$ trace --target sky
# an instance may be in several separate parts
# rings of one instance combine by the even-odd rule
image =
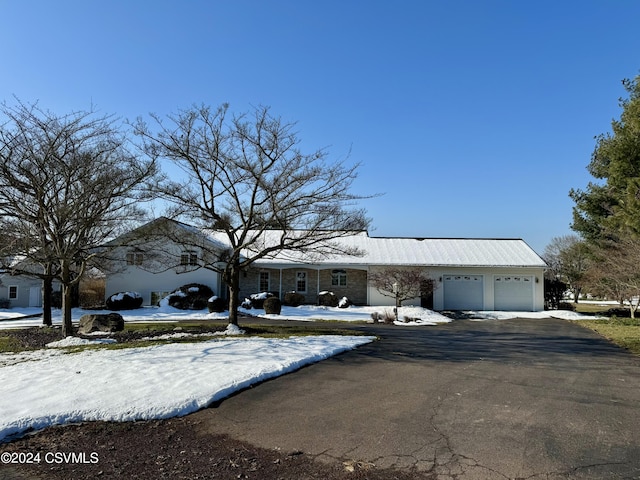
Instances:
[[[153,113],[164,116],[194,105],[230,103],[230,111],[240,113],[259,105],[270,106],[272,113],[294,123],[305,152],[327,147],[330,158],[360,164],[353,192],[362,195],[384,193],[360,202],[372,219],[371,236],[522,238],[540,254],[553,237],[571,234],[573,203],[567,193],[573,188],[584,188],[591,179],[586,169],[598,135],[611,131],[611,121],[620,116],[619,98],[626,96],[620,81],[640,75],[640,2],[633,0],[406,0],[392,1],[321,0],[192,0],[184,2],[119,0],[0,0],[0,100],[15,105],[16,98],[60,114],[90,109],[130,120]]]

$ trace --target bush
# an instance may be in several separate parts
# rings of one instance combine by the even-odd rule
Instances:
[[[372,312],[371,317],[374,323],[378,323],[382,322],[386,324],[393,324],[395,320],[395,312],[390,312],[386,309],[382,312]]]
[[[347,308],[354,304],[345,296],[339,300],[338,305],[339,308]]]
[[[62,294],[61,290],[56,290],[52,292],[51,300],[53,309],[54,308],[61,309],[62,307]]]
[[[338,297],[332,292],[325,291],[318,294],[318,305],[322,306],[337,307],[339,303]]]
[[[273,296],[268,298],[264,300],[263,305],[266,314],[281,314],[281,306],[282,306],[281,302],[277,297]]]
[[[559,302],[558,305],[557,309],[560,310],[575,311],[576,309],[575,305],[571,303],[567,302]]]
[[[213,296],[213,292],[210,287],[201,284],[192,283],[180,287],[168,296],[168,304],[173,307],[183,310],[200,310],[207,308],[209,299]]]
[[[302,305],[305,301],[305,296],[299,293],[291,291],[293,292],[286,292],[284,296],[284,305],[296,307]]]
[[[107,297],[106,304],[107,309],[114,311],[125,310],[130,310],[142,307],[143,299],[138,292],[120,292]]]
[[[5,309],[9,309],[11,301],[5,298],[0,298],[0,308]]]
[[[249,299],[252,307],[258,309],[263,309],[264,301],[269,298],[276,297],[275,293],[269,292],[262,292],[260,293],[250,295]]]
[[[211,296],[208,300],[207,306],[210,313],[214,312],[216,313],[220,313],[224,312],[227,308],[227,302],[223,299],[216,296]]]

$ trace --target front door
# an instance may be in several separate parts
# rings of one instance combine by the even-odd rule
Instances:
[[[41,287],[37,286],[39,287],[30,287],[29,292],[29,307],[40,307],[42,306],[41,295]]]

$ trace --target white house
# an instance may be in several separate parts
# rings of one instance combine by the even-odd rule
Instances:
[[[339,255],[325,256],[286,251],[258,260],[241,277],[241,295],[245,296],[262,291],[271,291],[283,296],[285,292],[293,291],[304,295],[307,303],[316,303],[318,293],[327,290],[348,298],[356,304],[391,305],[394,300],[379,293],[368,282],[370,272],[390,267],[423,269],[435,281],[436,289],[432,294],[403,303],[421,305],[438,310],[499,310],[536,311],[544,309],[543,277],[546,263],[522,239],[467,239],[371,237],[365,231],[334,240],[343,246],[360,250],[359,256]],[[136,246],[122,247],[118,257],[123,267],[120,273],[107,275],[107,295],[121,291],[138,291],[145,299],[145,304],[153,304],[163,295],[182,285],[193,282],[206,284],[220,296],[225,296],[225,288],[218,273],[202,266],[215,264],[216,258],[203,258],[213,247],[223,251],[226,246],[224,233],[214,231],[202,232],[187,225],[175,223],[177,230],[207,243],[207,248],[198,249],[193,241],[183,243],[179,239],[162,237],[164,248],[171,255],[161,255],[152,260],[146,252],[158,251],[160,243],[152,247],[143,241]],[[269,235],[276,239],[281,232],[263,232],[264,242],[269,243]],[[164,218],[162,225],[174,225]],[[170,257],[177,260],[163,264]],[[185,244],[191,245],[187,251]]]
[[[0,270],[0,300],[8,300],[11,307],[23,308],[28,307],[42,307],[42,296],[43,280],[37,277],[20,274],[15,274],[11,268],[7,270]],[[22,260],[16,259],[12,266],[21,270],[38,271],[42,272],[41,267],[25,265]],[[54,281],[53,286],[54,291],[60,289],[60,285],[58,281]]]
[[[219,295],[222,290],[220,274],[212,269],[218,259],[210,256],[212,251],[222,250],[225,246],[219,244],[212,238],[191,226],[161,217],[111,242],[120,245],[109,253],[110,261],[105,271],[105,293],[107,297],[120,292],[135,291],[143,297],[143,305],[156,305],[161,299],[181,286],[192,283],[197,283],[206,285]]]

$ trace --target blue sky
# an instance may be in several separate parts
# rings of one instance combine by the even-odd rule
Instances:
[[[230,103],[232,111],[243,112],[253,105],[269,105],[273,113],[295,122],[306,151],[328,146],[332,158],[362,163],[354,191],[386,194],[362,203],[373,219],[372,235],[436,237],[519,237],[540,253],[553,237],[571,233],[571,187],[583,188],[590,179],[586,169],[598,134],[609,131],[611,120],[620,114],[618,99],[625,94],[620,81],[640,74],[640,2],[633,0],[572,1],[476,0],[405,1],[305,0],[149,1],[121,0],[0,0],[0,100],[34,102],[57,113],[94,108],[128,119],[154,112],[162,115],[196,104]]]

